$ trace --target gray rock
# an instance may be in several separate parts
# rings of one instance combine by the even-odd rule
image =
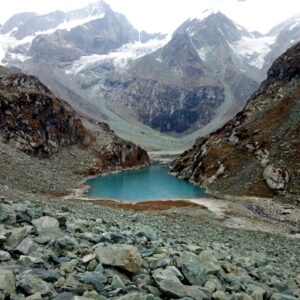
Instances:
[[[198,261],[199,257],[195,254],[191,252],[185,251],[183,252],[182,252],[180,256],[175,258],[175,261],[178,268],[181,268],[184,263],[193,262],[198,263]]]
[[[114,289],[123,289],[121,290],[125,289],[125,285],[120,277],[121,276],[115,275],[114,274],[113,279],[111,284],[111,288]]]
[[[12,206],[7,204],[2,204],[1,202],[0,207],[0,223],[2,223],[10,225],[16,223],[16,215],[14,210]]]
[[[30,296],[26,297],[26,300],[41,300],[42,299],[42,295],[40,293],[36,293]]]
[[[114,245],[106,247],[99,246],[101,247],[96,248],[95,252],[99,260],[103,265],[107,265],[121,268],[131,273],[139,273],[142,262],[142,258],[137,248],[133,246],[129,245]]]
[[[196,286],[189,286],[181,284],[179,280],[178,282],[168,279],[165,279],[158,282],[157,283],[158,286],[160,290],[168,296],[174,297],[178,298],[189,297],[196,300],[208,299],[207,295],[202,291],[200,287]]]
[[[160,298],[150,294],[145,294],[136,292],[134,293],[130,293],[126,295],[115,298],[117,300],[160,300]]]
[[[83,263],[87,263],[95,259],[96,258],[96,254],[94,253],[90,254],[88,254],[83,257],[82,260]]]
[[[214,256],[214,252],[209,250],[206,250],[201,252],[198,258],[198,262],[203,266],[207,274],[218,274],[221,270],[222,269],[218,262],[217,258]]]
[[[159,282],[163,280],[171,280],[180,284],[180,281],[177,276],[176,271],[175,273],[173,269],[165,268],[167,269],[156,269],[152,274],[152,276],[155,281],[155,282]]]
[[[275,293],[271,296],[270,300],[296,300],[299,299],[293,296],[279,293]]]
[[[33,242],[31,238],[27,237],[26,238],[22,240],[18,246],[16,248],[17,251],[25,255],[27,255],[30,251],[31,247],[33,246]]]
[[[53,298],[51,299],[54,300],[73,300],[75,295],[74,293],[68,292],[64,292],[59,294]]]
[[[230,299],[229,295],[228,295],[221,291],[216,291],[216,292],[212,294],[212,299],[215,300],[228,300]]]
[[[13,272],[7,270],[1,269],[0,270],[0,293],[1,291],[4,295],[8,296],[15,293],[16,289],[15,278]]]
[[[205,293],[199,288],[201,287],[183,285],[178,278],[175,273],[172,269],[168,269],[162,270],[163,269],[158,269],[153,272],[152,276],[160,290],[167,295],[173,297],[179,298],[186,297],[190,297],[193,299],[207,299],[207,297]]]
[[[32,221],[32,222],[36,229],[38,233],[38,242],[43,243],[49,242],[50,241],[56,238],[61,236],[61,232],[59,227],[59,223],[56,219],[51,217],[46,216],[38,219]]]
[[[30,267],[34,265],[42,264],[43,262],[43,260],[39,258],[31,256],[29,256],[21,255],[18,262],[23,266]]]
[[[280,190],[284,189],[289,180],[289,175],[287,171],[282,169],[283,168],[276,167],[273,165],[269,165],[264,169],[263,176],[269,188],[273,190]]]
[[[94,272],[86,272],[84,273],[80,273],[75,276],[75,279],[82,283],[88,284],[93,286],[96,291],[100,292],[103,290],[104,286],[104,285],[107,281],[107,277],[102,274]]]
[[[11,259],[11,256],[9,252],[4,251],[0,250],[0,262],[2,261],[6,261]]]
[[[188,262],[183,264],[181,269],[183,274],[190,284],[195,285],[203,286],[205,283],[207,279],[204,268],[198,263],[194,262]]]
[[[16,203],[18,204],[14,204],[14,210],[18,212],[26,212],[28,211],[28,207],[27,204],[23,203]]]
[[[135,236],[141,237],[145,236],[149,241],[152,241],[157,240],[157,235],[156,233],[150,226],[146,225],[138,225],[135,230],[134,233]]]
[[[26,227],[19,227],[21,228],[16,228],[12,229],[10,236],[7,239],[5,243],[7,247],[13,248],[17,247],[24,238],[28,235],[29,231],[30,230]]]
[[[20,275],[20,279],[17,283],[17,287],[27,295],[32,295],[38,293],[39,293],[43,296],[53,296],[57,294],[52,286],[52,285],[39,278],[38,277],[27,272],[25,272]]]
[[[31,271],[32,274],[47,282],[56,282],[61,276],[59,273],[54,270],[48,270],[37,268],[32,268]]]
[[[69,252],[76,252],[78,249],[78,244],[75,238],[66,235],[62,237],[55,240],[55,241],[53,244],[53,249],[57,255],[62,256],[67,256],[65,255]]]

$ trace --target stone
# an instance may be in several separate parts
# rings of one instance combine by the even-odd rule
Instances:
[[[38,234],[38,239],[37,241],[41,243],[45,243],[55,239],[61,236],[61,232],[59,227],[59,223],[56,219],[51,217],[46,216],[38,219],[32,221],[32,222],[36,229]]]
[[[150,267],[152,270],[160,268],[164,268],[168,266],[169,264],[170,266],[170,259],[168,258],[165,258],[161,259],[156,259],[150,262]]]
[[[214,256],[213,252],[209,250],[206,250],[201,252],[198,258],[198,261],[205,270],[207,274],[218,274],[221,270],[222,269],[218,262],[217,258]]]
[[[0,262],[2,261],[6,261],[11,259],[11,256],[9,252],[4,251],[0,250]]]
[[[155,296],[150,294],[145,294],[137,292],[133,292],[135,293],[130,293],[126,295],[115,298],[117,300],[160,300],[161,298]]]
[[[191,252],[185,251],[183,251],[180,256],[175,258],[175,261],[178,268],[181,268],[184,263],[193,262],[198,263],[198,256],[195,254]]]
[[[215,300],[228,300],[231,298],[228,295],[221,291],[216,291],[216,292],[212,294],[212,299]]]
[[[180,298],[189,297],[196,300],[208,299],[207,295],[202,291],[200,287],[196,286],[190,286],[184,285],[179,282],[174,281],[169,279],[165,279],[158,282],[157,283],[160,290],[168,296],[173,297]]]
[[[88,254],[83,257],[82,260],[83,263],[87,263],[96,258],[96,254],[94,253],[90,254]]]
[[[14,294],[16,291],[16,287],[15,278],[13,272],[8,270],[0,269],[0,293],[1,291],[4,295],[9,296],[12,294]]]
[[[205,283],[207,279],[204,268],[198,263],[192,262],[186,262],[188,263],[184,263],[181,268],[184,276],[190,284],[195,285],[203,286]]]
[[[23,266],[30,267],[34,265],[41,264],[44,262],[39,258],[31,256],[29,256],[21,255],[19,259],[19,263]]]
[[[3,224],[11,225],[15,223],[16,223],[16,215],[14,210],[12,206],[7,204],[2,204],[1,202],[0,207],[0,223],[5,223]]]
[[[52,247],[55,253],[60,256],[65,256],[69,253],[67,252],[76,252],[78,249],[78,244],[75,238],[66,235],[62,237],[55,240]]]
[[[164,269],[156,269],[152,274],[153,279],[157,282],[161,281],[162,280],[171,280],[180,284],[180,281],[177,276],[176,272],[175,272],[171,269],[168,268]]]
[[[24,203],[16,203],[18,204],[14,204],[14,210],[18,212],[27,212],[28,210],[28,205]]]
[[[134,235],[140,237],[141,237],[145,236],[149,241],[153,241],[157,240],[157,236],[156,232],[149,226],[147,225],[141,225],[137,226],[134,232]]]
[[[33,246],[33,242],[31,238],[27,237],[26,238],[22,240],[18,246],[17,245],[16,250],[24,255],[27,255],[30,251],[31,247]]]
[[[17,283],[18,289],[22,290],[26,295],[32,295],[38,293],[39,293],[43,296],[53,296],[57,294],[51,284],[46,282],[38,277],[29,273],[30,272],[25,272],[20,275],[20,279]]]
[[[30,296],[26,297],[26,300],[41,300],[42,299],[42,295],[40,293],[36,293]]]
[[[119,277],[121,276],[115,275],[114,274],[113,279],[111,285],[112,288],[115,289],[125,289],[125,286],[121,278]]]
[[[59,294],[53,298],[51,299],[54,300],[73,300],[75,296],[75,294],[70,292],[64,292]]]
[[[47,282],[56,282],[61,276],[57,271],[53,270],[48,270],[37,268],[32,268],[31,271],[32,274],[43,280]]]
[[[13,248],[17,247],[22,240],[27,236],[29,232],[28,233],[28,228],[24,227],[19,227],[21,228],[15,228],[11,230],[11,234],[10,235],[7,239],[5,243],[7,247]]]
[[[86,272],[84,273],[80,273],[75,276],[75,279],[82,283],[92,285],[96,291],[100,292],[103,290],[104,286],[104,285],[107,281],[107,277],[102,274],[94,272]]]
[[[118,267],[127,271],[134,274],[139,272],[142,262],[142,258],[137,248],[133,246],[129,245],[114,245],[106,247],[101,246],[96,248],[95,252],[97,256],[99,261],[104,265]]]
[[[264,169],[263,174],[263,176],[269,188],[273,190],[283,190],[288,182],[289,182],[289,175],[287,171],[273,165],[269,165]]]
[[[299,299],[293,296],[279,293],[275,293],[271,296],[270,300],[296,300]]]

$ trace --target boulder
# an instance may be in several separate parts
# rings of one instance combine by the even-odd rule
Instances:
[[[135,235],[139,237],[145,236],[149,241],[152,241],[157,240],[157,236],[156,232],[149,226],[147,225],[141,225],[137,227],[136,228],[134,232],[134,236]]]
[[[187,262],[182,265],[182,272],[184,276],[190,284],[195,285],[203,286],[205,283],[207,279],[204,268],[198,263],[194,262]]]
[[[4,251],[0,250],[0,262],[2,261],[6,261],[11,259],[11,256],[9,252]]]
[[[33,242],[31,238],[27,237],[26,238],[22,240],[18,246],[17,245],[16,250],[24,255],[27,255],[28,254],[30,250],[33,245]]]
[[[24,294],[28,295],[32,295],[36,293],[40,293],[43,296],[53,296],[57,294],[51,284],[48,283],[36,276],[29,273],[30,272],[25,272],[20,275],[20,279],[17,283],[17,286]]]
[[[104,285],[107,281],[107,277],[102,274],[95,272],[86,272],[84,273],[80,273],[75,276],[75,279],[82,283],[92,285],[95,290],[99,292],[103,290],[104,286]]]
[[[104,265],[118,267],[131,273],[139,273],[142,262],[142,258],[137,248],[133,246],[129,245],[114,245],[106,247],[101,246],[96,248],[95,252],[100,262]]]
[[[28,228],[24,227],[19,227],[21,228],[15,228],[11,230],[11,234],[10,235],[7,239],[5,243],[7,247],[13,248],[17,247],[23,239],[27,236],[29,232]]]
[[[198,300],[208,299],[208,298],[204,292],[202,291],[200,287],[196,286],[190,286],[184,285],[179,282],[174,281],[170,279],[165,279],[158,282],[157,283],[158,286],[160,290],[168,296],[172,297],[179,298],[189,297],[193,299]]]
[[[16,214],[12,206],[7,204],[2,204],[1,202],[0,207],[0,223],[2,223],[10,225],[15,223],[16,221]]]
[[[61,236],[61,232],[59,228],[59,223],[56,219],[51,217],[46,216],[38,219],[32,221],[32,222],[36,229],[39,236],[37,241],[41,243],[45,243],[50,241],[60,236]]]
[[[16,289],[15,279],[14,275],[11,271],[0,269],[0,292],[4,293],[4,295],[9,296],[15,293]]]
[[[286,186],[289,180],[289,175],[287,171],[273,165],[269,165],[264,169],[263,176],[269,188],[273,190],[283,190]]]

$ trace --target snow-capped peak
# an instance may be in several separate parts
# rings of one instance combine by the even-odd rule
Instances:
[[[201,21],[212,15],[213,15],[221,13],[219,10],[211,8],[212,9],[207,9],[203,11],[200,15],[201,16],[198,16],[194,19],[198,19],[196,20]]]

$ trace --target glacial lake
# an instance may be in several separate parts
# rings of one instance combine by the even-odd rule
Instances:
[[[168,174],[169,169],[161,165],[153,165],[151,166],[136,170],[125,171],[118,173],[101,176],[91,179],[90,179],[85,183],[91,187],[89,194],[90,197],[121,200],[134,202],[164,199],[186,199],[199,197],[205,194],[204,190],[185,181],[177,178]]]

